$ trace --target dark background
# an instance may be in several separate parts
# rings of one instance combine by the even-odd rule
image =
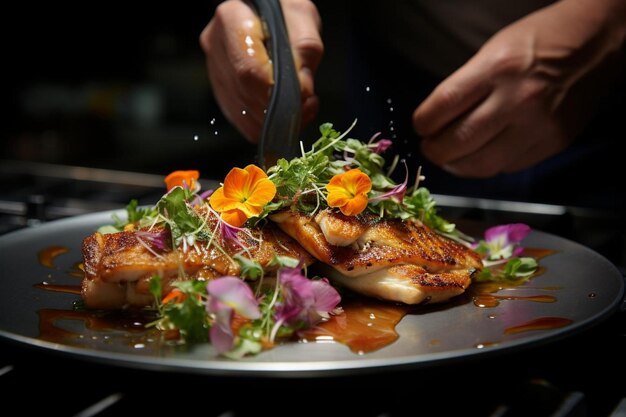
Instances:
[[[105,5],[63,4],[22,5],[5,17],[10,26],[4,26],[5,98],[9,105],[2,128],[3,156],[7,158],[165,174],[174,169],[197,168],[210,177],[224,174],[214,163],[240,158],[235,149],[248,151],[238,136],[225,124],[213,102],[204,67],[204,57],[198,43],[198,35],[210,18],[211,6],[207,1],[181,7],[151,5],[145,7],[129,6],[120,2],[110,2]],[[228,156],[216,159],[215,154]]]
[[[222,178],[232,166],[254,162],[256,147],[248,143],[225,121],[213,99],[198,38],[213,13],[212,2],[196,2],[180,5],[138,7],[114,1],[99,5],[45,3],[37,5],[22,3],[5,15],[2,29],[3,95],[4,116],[0,128],[1,139],[0,158],[128,170],[165,175],[175,169],[199,169],[204,178]],[[325,104],[319,120],[336,122],[339,128],[356,116],[349,116],[342,96],[345,61],[341,59],[341,46],[331,31],[326,37],[329,51],[320,70],[318,92]],[[342,25],[331,24],[332,20],[342,19],[342,7],[336,7],[337,13],[329,13],[327,28],[342,30]],[[316,138],[316,126],[311,126],[302,136]]]

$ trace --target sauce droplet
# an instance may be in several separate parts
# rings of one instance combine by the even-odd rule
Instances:
[[[504,330],[504,335],[509,335],[528,331],[541,330],[547,330],[559,328],[564,327],[573,323],[573,320],[559,317],[541,317],[519,325],[509,327]]]
[[[48,291],[65,293],[74,294],[81,294],[81,285],[74,285],[52,284],[45,281],[34,285],[35,288],[43,289]]]
[[[552,303],[556,301],[556,297],[549,295],[518,296],[512,296],[508,295],[504,296],[500,296],[489,294],[480,294],[473,297],[473,302],[477,307],[486,308],[492,308],[497,306],[500,304],[500,300],[518,300],[535,302],[548,303]]]
[[[62,254],[66,253],[70,250],[66,247],[62,246],[51,246],[42,250],[38,254],[38,259],[40,264],[46,267],[54,268],[54,259],[58,256]]]
[[[490,347],[495,346],[499,343],[498,342],[484,341],[486,342],[481,342],[474,345],[474,347],[478,349],[482,349]]]

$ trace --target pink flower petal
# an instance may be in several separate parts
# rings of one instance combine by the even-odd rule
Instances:
[[[406,173],[404,182],[398,185],[389,191],[381,195],[369,198],[369,202],[375,202],[388,199],[393,199],[402,202],[404,198],[405,194],[407,190],[408,178],[408,167],[405,160],[404,162]]]
[[[499,225],[485,230],[485,240],[489,242],[497,240],[501,240],[503,246],[505,246],[514,243],[518,243],[526,237],[531,230],[529,226],[525,224],[518,223],[514,224]]]
[[[327,279],[323,279],[310,281],[314,292],[315,301],[314,306],[317,311],[328,312],[332,311],[338,305],[341,300],[341,297],[334,287],[331,286]]]
[[[223,353],[232,349],[234,341],[234,336],[232,333],[231,323],[234,315],[232,309],[226,304],[215,298],[211,298],[207,305],[207,311],[215,315],[215,321],[211,327],[209,334],[211,342],[219,353]]]
[[[231,276],[226,276],[209,281],[207,288],[210,297],[214,297],[234,310],[238,314],[249,319],[256,319],[262,317],[257,302],[251,289],[244,281],[237,277]]]
[[[138,230],[136,233],[137,238],[145,241],[153,247],[162,251],[170,248],[170,245],[168,243],[168,234],[166,230],[162,230],[158,232],[154,232],[143,230]]]
[[[375,141],[381,134],[382,133],[378,132],[372,136],[368,143],[369,146],[375,145],[375,148],[373,150],[374,153],[381,154],[387,150],[392,144],[393,143],[391,140],[387,139],[381,139],[375,142]]]
[[[520,246],[519,246],[515,248],[512,253],[512,257],[517,257],[523,254],[524,250],[524,248]]]
[[[301,268],[282,268],[279,272],[279,277],[284,301],[278,307],[276,317],[277,321],[281,320],[291,324],[301,320],[312,326],[323,317],[328,315],[337,305],[340,301],[340,297],[336,290],[329,284],[327,280],[311,280],[301,274]]]

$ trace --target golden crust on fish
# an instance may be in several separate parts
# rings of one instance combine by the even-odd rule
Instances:
[[[388,300],[412,304],[427,302],[441,302],[460,294],[471,284],[471,275],[482,268],[481,257],[470,249],[435,232],[419,222],[394,219],[383,219],[373,214],[363,214],[356,216],[346,216],[332,209],[326,209],[311,217],[301,213],[285,211],[270,216],[281,229],[297,241],[318,260],[333,268],[327,272],[330,278],[360,293]],[[343,247],[328,242],[349,243]],[[355,230],[360,231],[355,238]]]
[[[108,309],[121,307],[127,305],[144,306],[152,304],[153,298],[149,291],[149,281],[154,274],[161,276],[164,293],[171,291],[171,282],[178,279],[184,270],[185,277],[207,279],[227,275],[239,275],[240,271],[239,265],[232,259],[233,255],[242,252],[242,248],[236,241],[217,238],[220,248],[213,244],[207,246],[206,242],[197,242],[196,246],[171,250],[161,250],[153,246],[146,234],[159,232],[159,230],[149,231],[126,231],[107,234],[95,233],[84,239],[82,247],[85,276],[82,282],[82,296],[87,307]],[[238,239],[246,248],[251,257],[260,263],[267,272],[276,268],[269,265],[274,255],[303,259],[306,264],[313,262],[313,258],[296,242],[275,226],[268,225],[262,229],[237,232]],[[217,220],[213,216],[208,218],[209,228],[213,230]]]

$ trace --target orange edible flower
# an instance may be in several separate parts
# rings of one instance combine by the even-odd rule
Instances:
[[[241,227],[249,218],[257,216],[263,211],[264,206],[272,200],[277,192],[276,187],[263,170],[256,166],[251,164],[243,169],[239,168],[232,168],[225,178],[224,185],[216,190],[211,196],[209,202],[212,208],[221,214],[222,220],[235,227]]]
[[[199,171],[195,170],[191,170],[185,171],[181,170],[177,170],[169,174],[165,179],[165,183],[168,191],[172,189],[177,186],[186,187],[191,190],[195,190],[197,180],[199,179]]]
[[[181,303],[186,299],[186,295],[180,290],[176,289],[174,289],[162,299],[162,304],[166,304],[173,301],[175,304]]]
[[[372,189],[372,182],[368,175],[364,173],[357,168],[355,168],[344,173],[335,175],[325,187],[328,192],[327,201],[329,206],[339,208],[344,215],[352,216],[361,213],[366,207],[368,203],[367,193]]]

